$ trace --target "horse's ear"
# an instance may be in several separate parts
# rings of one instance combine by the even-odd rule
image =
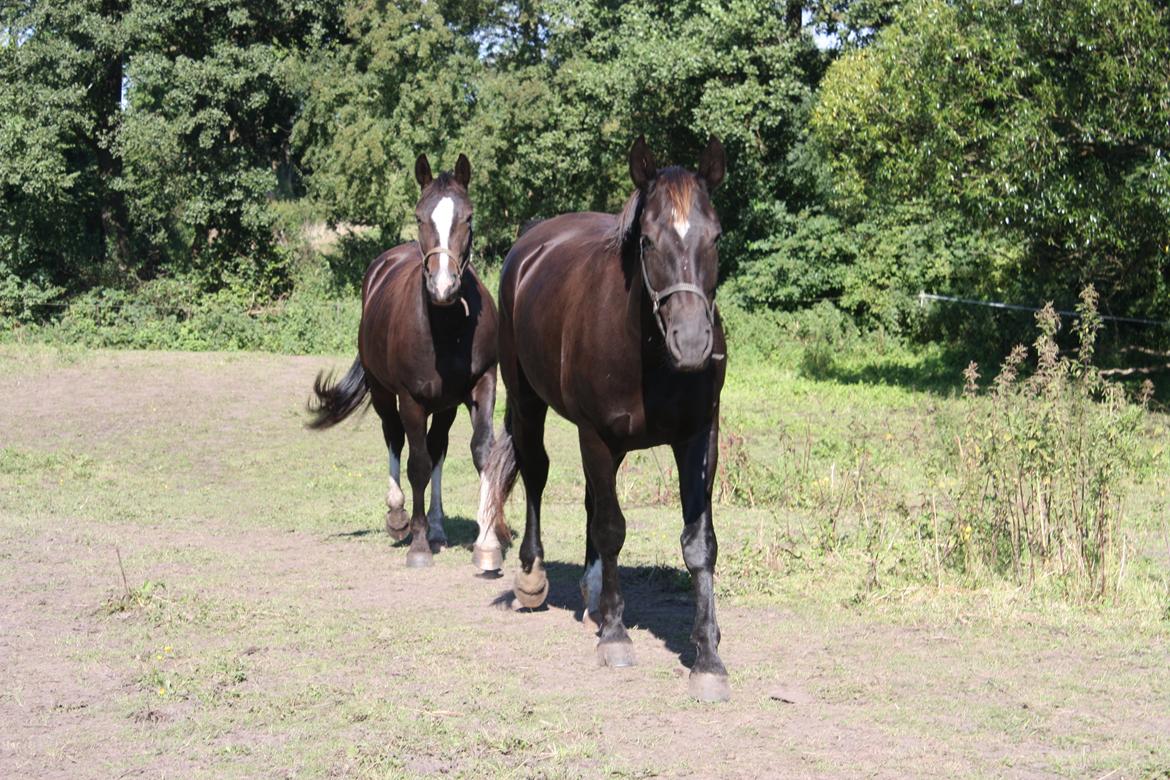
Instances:
[[[654,158],[643,136],[639,135],[631,148],[629,158],[630,175],[633,182],[639,189],[644,189],[656,176],[657,168]]]
[[[425,188],[433,179],[432,171],[428,160],[424,152],[417,157],[415,167],[415,176],[420,188]]]
[[[712,135],[700,159],[698,175],[707,183],[708,190],[714,190],[724,179],[726,169],[725,164],[725,153],[723,147],[718,138]]]
[[[467,189],[471,178],[471,169],[469,161],[465,154],[460,153],[454,169],[454,174],[455,178],[464,189]]]

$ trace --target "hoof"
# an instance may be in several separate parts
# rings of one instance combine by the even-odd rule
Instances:
[[[406,537],[410,532],[410,520],[404,509],[388,511],[386,517],[386,529],[388,534],[396,541],[400,541]]]
[[[473,565],[482,572],[493,572],[502,569],[503,560],[502,549],[498,547],[492,548],[485,548],[475,544],[473,551]]]
[[[705,702],[723,702],[730,700],[730,688],[727,676],[703,672],[696,672],[692,671],[689,676],[688,683],[688,691],[693,698]]]
[[[433,555],[429,549],[423,550],[418,550],[412,549],[408,551],[406,558],[406,564],[408,568],[425,568],[433,565]]]
[[[617,668],[629,667],[636,665],[632,642],[628,641],[616,641],[612,642],[602,642],[597,645],[597,656],[599,665]]]
[[[546,600],[549,589],[549,585],[546,573],[538,561],[530,574],[526,574],[522,569],[517,572],[514,582],[514,595],[522,607],[532,609],[541,606]]]

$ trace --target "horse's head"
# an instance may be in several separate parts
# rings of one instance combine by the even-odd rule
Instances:
[[[713,349],[714,301],[718,272],[717,243],[721,234],[720,222],[710,202],[710,194],[722,181],[725,171],[725,156],[720,142],[713,135],[701,157],[697,174],[675,166],[659,170],[643,137],[639,137],[631,149],[629,161],[631,177],[638,190],[634,197],[641,202],[636,226],[630,223],[627,238],[639,240],[637,252],[642,280],[674,366],[682,371],[698,371],[706,366]]]
[[[469,160],[461,153],[453,172],[445,172],[434,178],[426,154],[420,154],[416,161],[415,175],[422,192],[415,210],[415,216],[418,226],[418,242],[423,254],[423,268],[427,291],[432,303],[441,306],[450,305],[459,300],[462,277],[471,256],[473,209],[467,192],[471,173]]]

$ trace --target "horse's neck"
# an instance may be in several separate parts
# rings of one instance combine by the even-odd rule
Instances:
[[[635,334],[638,341],[637,350],[644,362],[657,360],[665,347],[661,333],[655,325],[640,266],[641,261],[637,249],[640,238],[635,233],[627,240],[627,244],[619,252],[619,260],[622,264],[625,297],[624,312],[628,332]]]

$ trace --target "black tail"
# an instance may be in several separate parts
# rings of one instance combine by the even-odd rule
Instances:
[[[332,371],[328,376],[323,372],[319,373],[314,383],[314,391],[317,401],[310,400],[308,407],[311,418],[306,427],[312,429],[322,429],[330,427],[342,421],[363,405],[369,391],[364,370],[359,357],[355,359],[348,371],[338,382],[334,383]]]
[[[512,537],[504,515],[504,505],[514,485],[519,469],[513,440],[510,431],[510,409],[505,414],[505,432],[495,440],[482,473],[481,500],[478,520],[481,525],[488,521],[494,526],[497,537],[504,544]]]

